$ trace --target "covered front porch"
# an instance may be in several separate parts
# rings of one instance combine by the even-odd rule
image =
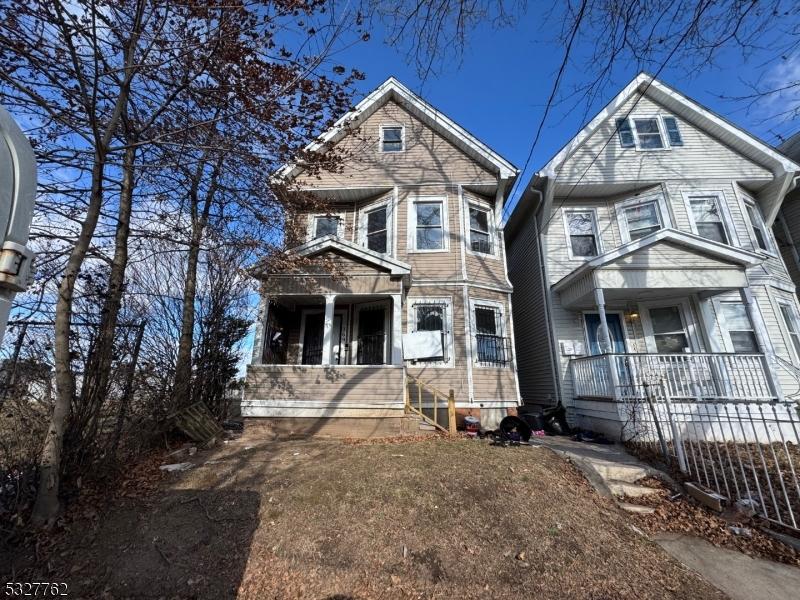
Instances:
[[[659,392],[677,400],[782,400],[783,395],[766,326],[748,281],[746,269],[761,261],[757,255],[681,232],[662,230],[590,261],[554,286],[563,307],[579,315],[583,339],[574,343],[568,352],[567,376],[572,398],[579,400],[621,400],[646,397],[649,388],[658,386]]]

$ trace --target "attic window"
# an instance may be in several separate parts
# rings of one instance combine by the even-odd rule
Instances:
[[[381,148],[382,152],[400,152],[404,150],[404,127],[400,125],[381,126]]]
[[[624,148],[635,148],[642,151],[665,150],[678,146],[683,146],[683,142],[676,117],[669,116],[634,116],[626,119],[617,119],[616,124],[620,146]]]

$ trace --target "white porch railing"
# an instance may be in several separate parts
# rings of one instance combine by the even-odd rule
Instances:
[[[776,395],[770,383],[765,356],[760,354],[734,354],[696,353],[692,354],[606,354],[575,359],[571,361],[572,380],[577,397],[590,397],[621,399],[644,397],[644,385],[657,385],[663,380],[672,398],[702,400],[718,399],[735,400],[762,400],[775,399]]]

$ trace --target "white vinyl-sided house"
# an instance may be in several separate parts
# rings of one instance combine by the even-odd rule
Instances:
[[[800,393],[800,312],[794,286],[771,229],[786,195],[795,187],[800,165],[662,82],[641,73],[528,182],[505,228],[510,280],[514,286],[513,309],[521,395],[525,404],[565,404],[576,425],[617,435],[621,417],[614,402],[647,384],[666,385],[672,399],[781,400]]]

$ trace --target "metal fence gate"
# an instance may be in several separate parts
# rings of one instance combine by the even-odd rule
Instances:
[[[653,385],[643,385],[626,391],[619,405],[623,441],[644,458],[660,456],[677,469],[687,478],[723,496],[730,502],[747,506],[769,521],[800,532],[800,418],[796,402],[719,400],[712,398],[691,400],[670,398],[667,385],[663,381]]]

